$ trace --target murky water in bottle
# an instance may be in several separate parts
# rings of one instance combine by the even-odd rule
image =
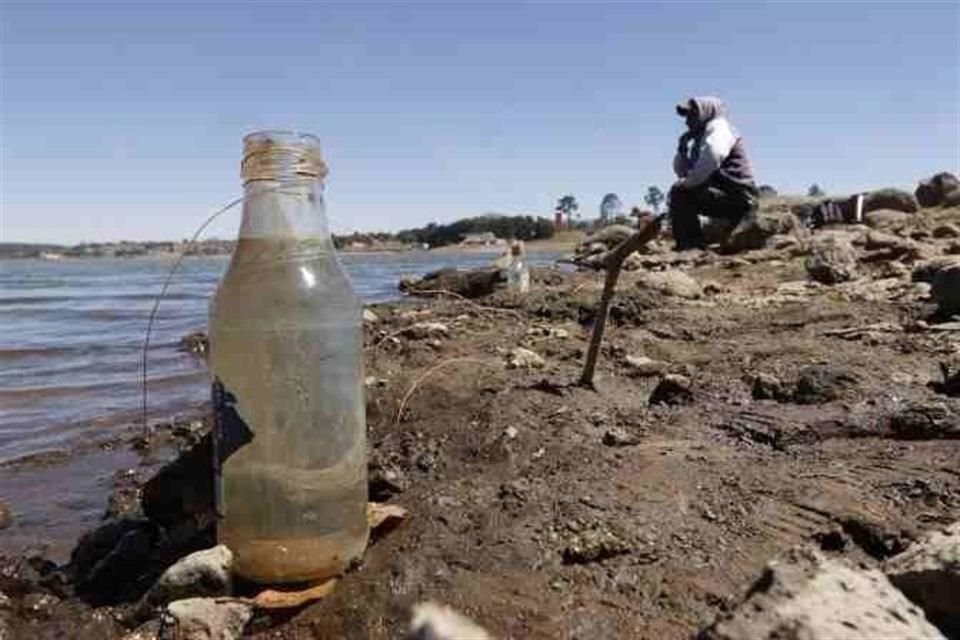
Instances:
[[[254,438],[227,458],[221,472],[218,538],[235,553],[237,574],[259,582],[294,582],[321,579],[337,574],[363,553],[367,543],[366,505],[367,500],[361,306],[334,253],[323,216],[320,181],[305,180],[302,186],[277,193],[274,183],[261,179],[276,168],[269,161],[253,162],[258,181],[248,183],[243,225],[233,259],[210,306],[211,369],[232,403],[218,409],[222,424],[224,411],[251,431]],[[302,170],[319,157],[318,148],[315,155],[296,156],[289,166]],[[298,140],[293,140],[280,150],[296,155]],[[250,170],[245,159],[245,177]]]

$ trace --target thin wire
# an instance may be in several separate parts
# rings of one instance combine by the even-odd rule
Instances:
[[[148,358],[151,334],[160,303],[165,296],[170,285],[188,250],[195,245],[199,237],[210,224],[221,215],[244,201],[248,198],[272,192],[279,192],[287,186],[304,182],[302,180],[292,180],[283,183],[273,188],[258,192],[249,196],[245,194],[229,202],[209,216],[186,243],[178,255],[166,277],[159,293],[155,298],[146,329],[141,358],[141,414],[144,437],[149,438],[150,432],[148,421]]]

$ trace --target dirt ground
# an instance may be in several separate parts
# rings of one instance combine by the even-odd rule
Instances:
[[[862,257],[858,279],[831,286],[807,281],[801,243],[734,256],[660,250],[645,257],[647,269],[622,274],[593,390],[577,386],[603,275],[577,272],[535,279],[533,291],[522,299],[503,293],[473,301],[447,298],[374,306],[378,321],[367,323],[366,372],[372,498],[405,506],[411,517],[371,545],[361,566],[343,579],[332,597],[282,617],[256,616],[246,634],[259,639],[403,637],[412,605],[427,599],[451,605],[501,638],[688,638],[738,601],[769,560],[801,542],[872,565],[902,550],[925,529],[960,519],[960,399],[935,392],[927,383],[941,379],[939,364],[960,365],[960,324],[935,314],[924,287],[910,280],[911,258],[902,269]],[[684,269],[704,290],[694,300],[665,294],[637,284],[647,270],[668,266]],[[629,363],[641,355],[657,361],[663,373],[682,375],[689,389],[651,406],[650,396],[661,379]],[[956,239],[932,237],[923,226],[960,221],[960,209],[930,215],[915,235],[929,257],[953,253]],[[754,399],[754,380],[761,373],[781,381],[780,399]],[[543,367],[508,368],[506,363],[517,346],[542,356]],[[423,321],[444,325],[409,331]],[[792,394],[799,376],[803,393]]]
[[[371,547],[360,570],[346,578],[333,598],[303,610],[280,629],[264,627],[257,638],[395,638],[405,626],[410,605],[427,598],[450,604],[503,638],[686,638],[742,596],[767,561],[795,544],[808,542],[870,564],[902,550],[922,530],[960,518],[960,403],[926,386],[940,377],[938,362],[958,363],[960,331],[923,329],[915,323],[933,312],[907,276],[891,280],[869,272],[857,282],[832,287],[806,285],[802,259],[781,251],[726,258],[711,253],[660,257],[694,264],[687,272],[708,288],[701,300],[652,295],[623,275],[594,391],[576,387],[601,276],[578,274],[553,287],[539,287],[522,303],[500,294],[476,303],[453,301],[373,309],[382,319],[368,330],[368,410],[374,482],[383,477],[383,496],[412,510],[411,520]],[[752,399],[750,380],[762,372],[792,382],[802,367],[819,364],[839,367],[854,380],[835,399],[809,404]],[[690,379],[693,397],[689,404],[649,406],[648,399],[659,378],[633,376],[624,358],[629,355],[651,357]],[[909,407],[942,407],[952,432],[909,439],[890,430],[891,418]],[[414,340],[391,336],[415,321],[448,324],[449,336]],[[505,369],[505,353],[519,346],[534,350],[546,360],[543,369]],[[880,329],[842,331],[872,325]]]

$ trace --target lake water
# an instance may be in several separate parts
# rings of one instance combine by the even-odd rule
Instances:
[[[0,463],[44,451],[71,450],[74,445],[108,439],[111,433],[140,419],[140,355],[149,311],[173,262],[164,260],[130,259],[81,261],[7,260],[0,262]],[[208,300],[227,264],[226,257],[187,258],[161,306],[152,336],[149,357],[149,411],[153,417],[166,417],[203,404],[208,396],[208,379],[200,359],[179,349],[180,339],[188,332],[205,329]],[[345,254],[341,257],[359,295],[368,303],[399,298],[396,286],[401,276],[416,275],[447,266],[470,267],[489,265],[495,255],[488,253],[436,254],[428,251],[391,254]],[[530,264],[550,264],[559,256],[552,253],[530,253]]]

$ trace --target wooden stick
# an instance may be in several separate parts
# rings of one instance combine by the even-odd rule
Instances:
[[[604,285],[599,302],[591,339],[579,385],[592,389],[595,388],[593,380],[610,306],[624,261],[629,255],[656,237],[660,228],[660,218],[641,218],[637,231],[604,256],[601,261],[606,271]]]

